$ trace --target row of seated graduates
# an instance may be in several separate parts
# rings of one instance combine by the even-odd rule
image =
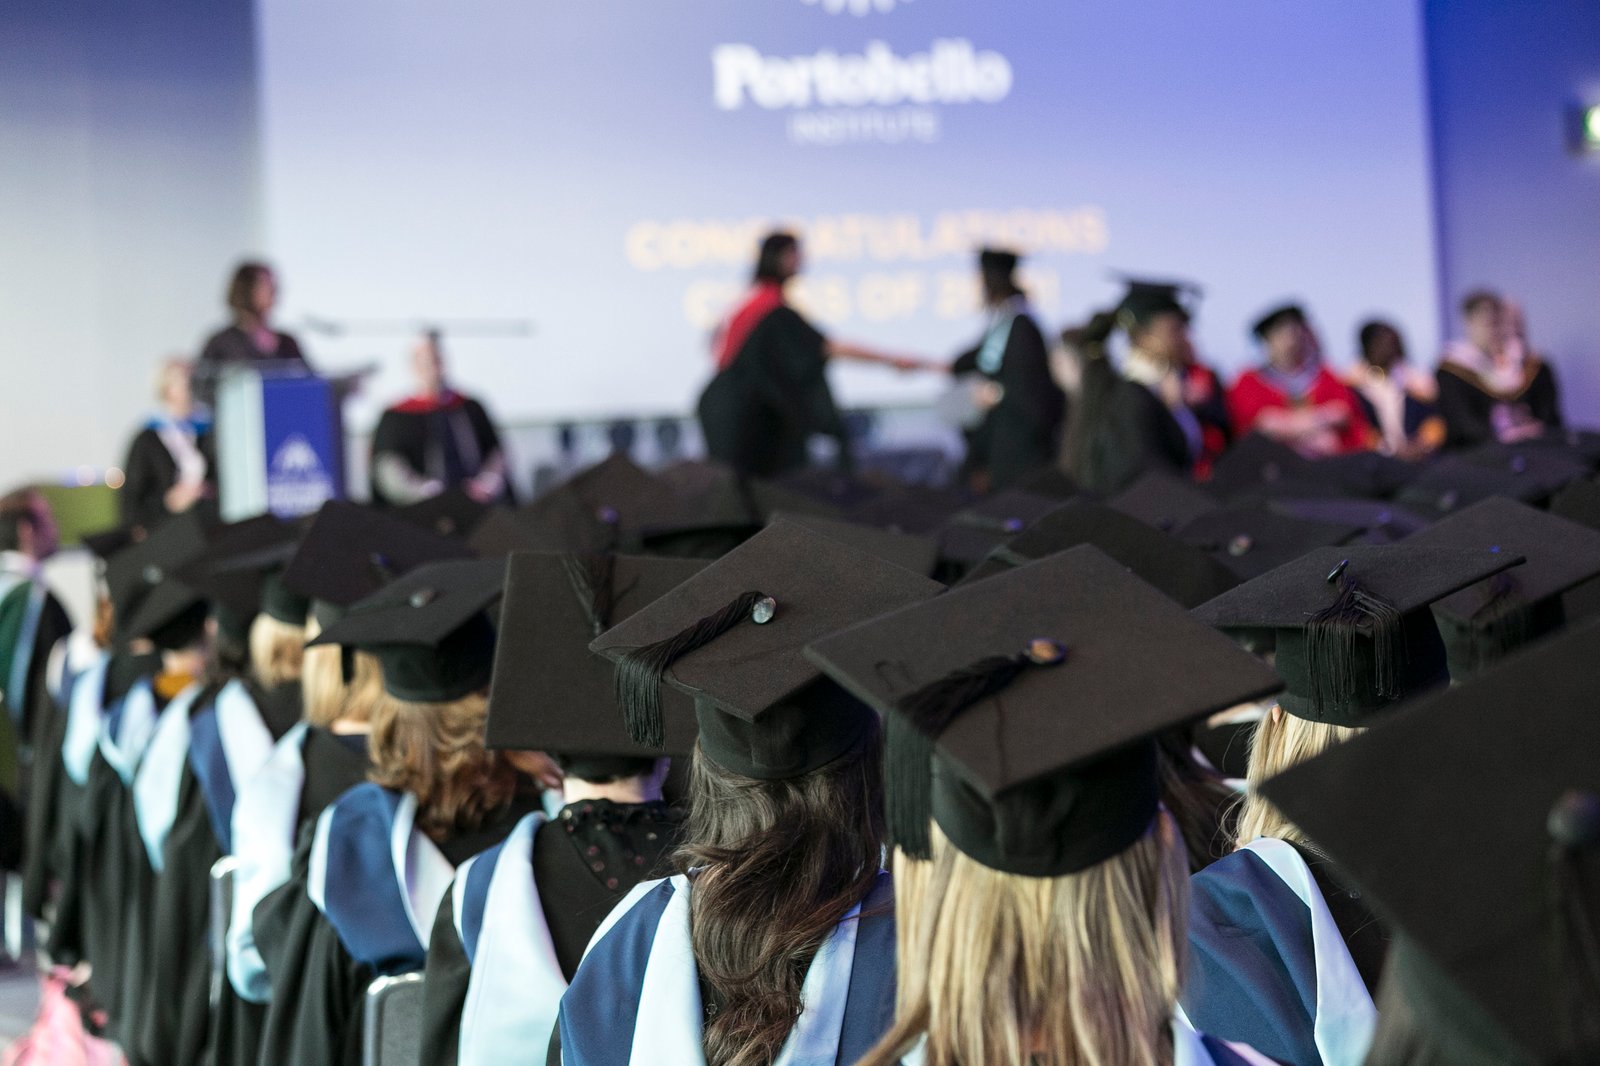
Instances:
[[[1577,520],[1594,522],[1593,452],[1576,436],[1518,449],[1491,449],[1415,471],[1374,457],[1312,464],[1263,442],[1246,440],[1203,489],[1154,474],[1110,502],[1088,501],[1060,476],[1044,473],[1027,488],[978,502],[941,490],[810,475],[775,484],[742,485],[716,467],[687,463],[652,475],[615,456],[523,510],[482,509],[449,497],[390,515],[334,503],[309,523],[287,524],[264,518],[217,528],[181,518],[134,543],[98,542],[107,559],[104,590],[117,620],[116,645],[81,669],[66,698],[63,788],[81,812],[41,854],[61,892],[50,904],[52,959],[92,965],[91,996],[132,1061],[254,1060],[266,1039],[283,1040],[271,1061],[336,1061],[354,1056],[361,1029],[355,1003],[273,1028],[259,988],[271,949],[246,943],[236,955],[263,959],[255,971],[231,966],[218,1004],[209,993],[207,874],[214,860],[233,852],[248,780],[298,743],[301,782],[289,822],[242,901],[260,901],[308,866],[312,827],[329,801],[367,774],[362,717],[405,699],[378,695],[383,670],[365,653],[312,646],[297,663],[297,644],[417,566],[473,556],[502,559],[512,551],[592,552],[610,547],[691,560],[718,556],[779,515],[950,583],[975,580],[1072,543],[1094,543],[1188,608],[1319,546],[1394,542],[1480,503],[1545,506]],[[1242,777],[1234,722],[1172,749],[1177,781],[1211,802],[1176,805],[1195,869],[1224,853],[1227,776]],[[521,820],[516,802],[500,825],[446,853],[453,866]],[[399,962],[379,957],[350,967],[355,987]],[[657,872],[665,846],[623,856],[640,873]],[[508,746],[559,750],[571,737],[538,744],[507,726]],[[1583,611],[1583,590],[1565,587],[1568,614]],[[233,909],[235,933],[255,917],[247,902]],[[328,1059],[304,1058],[318,1036],[328,1039]],[[524,778],[518,803],[538,805],[537,788]],[[294,997],[329,1000],[327,988]]]

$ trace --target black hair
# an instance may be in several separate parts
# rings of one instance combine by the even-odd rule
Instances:
[[[1358,331],[1358,342],[1363,356],[1369,354],[1373,343],[1378,335],[1385,330],[1392,332],[1399,336],[1399,330],[1391,323],[1382,319],[1372,319],[1362,324]]]
[[[798,240],[794,234],[786,231],[775,231],[765,236],[761,242],[754,274],[754,282],[771,281],[781,282],[788,280],[791,275],[782,261],[788,252],[798,247]]]
[[[225,297],[228,308],[238,316],[255,316],[254,289],[260,275],[272,273],[270,265],[260,261],[245,261],[237,265],[230,278]]]
[[[552,757],[565,774],[592,784],[605,785],[629,778],[645,776],[654,772],[657,760],[649,756],[594,755],[579,753],[552,753]]]
[[[1492,290],[1481,288],[1470,291],[1463,297],[1460,307],[1463,316],[1469,316],[1488,306],[1499,308],[1503,306],[1503,301],[1500,295]]]
[[[35,489],[25,488],[11,492],[0,498],[0,551],[15,551],[21,548],[21,529],[25,526],[32,530],[37,528],[38,516],[35,510]]]

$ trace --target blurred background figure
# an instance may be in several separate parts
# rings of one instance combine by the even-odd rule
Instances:
[[[1493,291],[1476,289],[1463,299],[1461,309],[1465,337],[1446,346],[1437,375],[1440,410],[1447,428],[1447,445],[1461,447],[1491,442],[1511,443],[1536,437],[1563,424],[1555,373],[1526,343],[1525,325],[1520,308],[1509,304]]]
[[[208,415],[196,409],[192,380],[193,364],[183,358],[168,358],[158,368],[155,391],[158,410],[131,441],[124,463],[125,481],[119,497],[122,523],[151,529],[169,515],[181,514],[215,495],[214,444]]]
[[[1361,325],[1358,334],[1361,362],[1349,380],[1373,429],[1376,448],[1383,453],[1407,460],[1420,460],[1436,451],[1444,442],[1446,429],[1437,407],[1438,391],[1435,380],[1408,363],[1404,341],[1395,325],[1376,318]]]
[[[199,401],[209,406],[213,402],[217,381],[225,367],[249,364],[267,364],[276,371],[309,373],[310,369],[296,339],[290,334],[276,330],[270,320],[278,298],[277,278],[271,267],[259,261],[246,261],[236,267],[226,291],[226,303],[233,320],[232,324],[212,335],[204,346],[195,371],[196,394]]]
[[[1370,428],[1354,393],[1322,363],[1320,344],[1301,305],[1287,303],[1267,312],[1254,325],[1251,332],[1262,345],[1266,365],[1241,373],[1228,393],[1228,405],[1235,433],[1240,436],[1254,431],[1287,445],[1309,458],[1359,451],[1368,446]]]
[[[1014,278],[1020,256],[1010,251],[984,248],[978,257],[983,303],[990,320],[980,343],[957,358],[950,368],[953,376],[974,376],[972,398],[982,417],[966,432],[967,454],[963,470],[970,487],[980,493],[1004,489],[1055,461],[1066,407],[1065,395],[1052,376],[1048,352],[1042,334],[1029,309],[1025,293]]]
[[[372,499],[395,507],[416,503],[458,486],[479,503],[510,502],[513,493],[507,473],[507,459],[499,434],[482,403],[455,390],[447,383],[443,351],[438,333],[430,332],[417,341],[410,355],[418,389],[413,396],[385,411],[374,431],[372,450]]]

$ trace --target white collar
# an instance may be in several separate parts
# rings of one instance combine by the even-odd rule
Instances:
[[[40,562],[28,554],[15,550],[0,551],[0,572],[24,576],[30,579],[37,577],[41,568]]]

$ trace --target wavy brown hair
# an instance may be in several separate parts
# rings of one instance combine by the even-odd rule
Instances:
[[[748,778],[725,771],[697,747],[691,770],[686,841],[674,856],[679,867],[695,879],[690,908],[692,946],[700,977],[717,1010],[704,1026],[703,1046],[708,1066],[766,1066],[774,1061],[802,1009],[801,986],[815,954],[843,917],[867,895],[879,873],[884,841],[881,728],[875,722],[859,744],[834,762],[799,778],[767,781]]]
[[[480,827],[488,815],[508,805],[516,790],[515,770],[499,753],[487,751],[483,744],[487,697],[477,693],[447,703],[421,703],[399,700],[385,694],[372,710],[369,748],[373,762],[368,778],[381,786],[415,795],[418,804],[416,826],[437,843]]]
[[[337,645],[316,645],[304,648],[301,674],[303,717],[312,725],[328,729],[337,721],[364,723],[369,721],[373,707],[383,698],[381,669],[375,656],[368,652],[352,651],[352,674],[348,682],[344,678],[343,649]],[[314,617],[308,620],[305,633],[308,640],[320,633],[320,626]]]

